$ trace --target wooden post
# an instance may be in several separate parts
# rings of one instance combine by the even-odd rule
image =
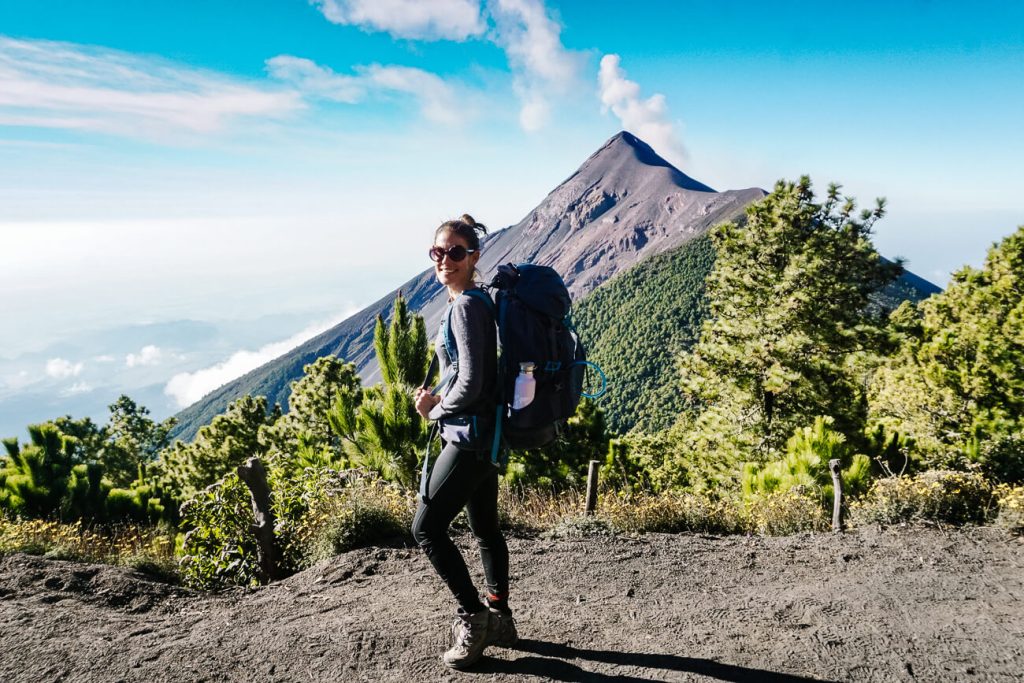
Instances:
[[[259,458],[253,457],[237,468],[238,477],[246,484],[250,491],[255,522],[253,526],[253,531],[256,537],[258,558],[261,570],[260,582],[265,584],[278,579],[277,553],[274,533],[275,519],[271,507],[271,493],[267,478],[266,471]]]
[[[596,510],[597,500],[598,476],[600,461],[596,460],[590,460],[589,465],[585,506],[585,515],[589,516],[594,514]]]
[[[832,530],[835,532],[841,531],[843,527],[842,514],[842,484],[839,467],[840,467],[840,460],[836,459],[829,460],[829,468],[833,479],[834,495]]]

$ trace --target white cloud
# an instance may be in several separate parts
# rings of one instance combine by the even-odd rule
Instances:
[[[92,360],[99,363],[110,363],[115,361],[116,357],[112,355],[107,354],[103,355],[97,356]]]
[[[620,65],[620,56],[609,53],[602,58],[598,77],[600,97],[606,112],[609,108],[620,120],[623,128],[643,139],[668,161],[680,167],[686,160],[686,151],[669,117],[664,95],[655,94],[647,99],[641,99],[639,84],[626,78],[626,74]]]
[[[149,366],[159,364],[162,359],[163,354],[160,348],[154,345],[145,345],[138,354],[131,353],[126,356],[126,364],[128,368],[139,366]]]
[[[47,376],[57,379],[64,379],[77,376],[82,372],[84,366],[82,362],[74,363],[62,358],[54,358],[47,361],[46,366],[46,372]]]
[[[355,67],[356,75],[339,74],[308,59],[287,55],[279,55],[266,61],[268,71],[272,77],[288,83],[307,96],[352,104],[360,103],[372,96],[393,93],[410,94],[419,102],[423,115],[429,120],[446,124],[458,124],[470,116],[470,110],[460,98],[454,87],[435,74],[414,67],[372,65]]]
[[[28,370],[19,370],[16,374],[8,376],[4,378],[0,378],[0,389],[15,392],[33,384],[36,380]]]
[[[242,117],[278,118],[300,109],[304,104],[296,93],[271,89],[212,72],[181,66],[153,57],[143,57],[109,49],[42,40],[19,40],[0,36],[0,125],[74,129],[137,137],[164,139],[168,135],[206,134],[224,130]]]
[[[505,51],[513,76],[513,89],[521,105],[520,124],[526,131],[535,131],[545,126],[550,118],[552,102],[579,84],[584,59],[580,53],[567,50],[561,42],[561,25],[551,16],[542,0],[489,0],[486,6],[494,27],[486,36]],[[482,16],[480,1],[469,0],[311,0],[331,22],[386,32],[400,38],[461,40],[483,34],[488,27]],[[456,102],[449,85],[432,73],[405,67],[371,67],[362,69],[361,75],[349,76],[320,71],[323,67],[310,68],[313,64],[299,65],[294,58],[278,57],[268,63],[272,73],[285,80],[297,83],[307,92],[319,92],[320,96],[346,102],[361,102],[369,90],[380,89],[411,93],[420,99],[425,116],[435,121],[448,122],[465,118],[462,101]]]
[[[255,351],[242,350],[235,353],[225,361],[216,365],[190,373],[181,373],[173,377],[165,387],[164,393],[172,397],[181,408],[189,406],[219,387],[280,356],[353,315],[359,309],[353,308],[338,317],[312,325],[285,340],[266,345]]]
[[[65,397],[85,393],[91,392],[93,388],[92,386],[84,382],[78,382],[61,392],[61,396]]]
[[[266,61],[267,70],[272,77],[288,83],[305,94],[325,99],[351,104],[359,103],[364,100],[367,94],[367,84],[358,77],[339,74],[308,59],[285,55],[279,55]]]
[[[442,39],[460,41],[483,33],[486,27],[481,17],[480,4],[474,0],[310,0],[332,23],[358,26],[390,33],[393,37],[431,40]]]
[[[505,51],[514,75],[514,88],[521,102],[520,123],[525,130],[534,131],[544,126],[549,118],[550,100],[562,95],[577,83],[583,64],[582,56],[565,48],[560,39],[561,25],[550,17],[542,0],[494,0],[490,6],[496,25],[495,42]]]

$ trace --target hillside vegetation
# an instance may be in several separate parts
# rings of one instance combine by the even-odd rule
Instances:
[[[573,310],[573,322],[587,346],[588,358],[601,366],[609,381],[608,393],[599,401],[610,431],[621,435],[634,429],[650,434],[670,427],[687,405],[681,382],[680,355],[692,347],[708,314],[706,280],[715,263],[715,250],[710,235],[704,234],[671,251],[643,261],[596,290],[576,304]],[[872,306],[887,311],[895,310],[902,302],[916,303],[941,290],[930,283],[905,271],[899,278],[870,295]]]
[[[595,291],[574,307],[573,320],[588,349],[588,358],[601,366],[609,380],[608,393],[600,401],[610,431],[624,433],[635,427],[645,431],[655,431],[669,427],[683,409],[685,400],[679,381],[678,356],[694,343],[707,312],[705,280],[714,262],[714,250],[709,236],[700,236],[678,248],[642,262]]]
[[[535,530],[786,534],[827,528],[832,494],[829,461],[838,461],[852,524],[898,524],[919,520],[947,524],[991,524],[1024,531],[1024,284],[1024,227],[991,249],[983,269],[957,272],[948,291],[892,308],[881,296],[915,286],[877,254],[871,239],[873,224],[884,216],[884,203],[861,213],[834,185],[818,200],[808,178],[777,184],[773,193],[748,208],[745,222],[724,222],[704,236],[621,274],[577,306],[577,325],[610,378],[612,392],[605,402],[584,401],[557,443],[543,450],[512,453],[503,477],[501,507],[504,525]],[[390,315],[377,318],[373,343],[383,381],[365,387],[353,363],[330,354],[307,364],[291,388],[289,411],[283,414],[262,396],[243,395],[186,443],[167,444],[173,419],[159,424],[127,397],[113,405],[109,427],[67,417],[30,428],[30,442],[6,439],[0,468],[0,554],[16,550],[156,565],[196,587],[264,583],[311,566],[329,556],[409,529],[429,426],[413,409],[413,390],[423,382],[430,354],[424,320],[399,296]],[[579,517],[579,493],[591,460],[604,461],[599,475],[604,488],[595,516]],[[257,540],[251,501],[262,500],[263,535]]]

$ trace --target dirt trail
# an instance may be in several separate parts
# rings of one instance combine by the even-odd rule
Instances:
[[[157,583],[129,570],[14,555],[0,559],[0,681],[427,681],[462,679],[592,681],[1020,681],[1024,665],[1024,543],[994,529],[946,530],[922,529],[768,538],[673,535],[576,539],[512,538],[514,606],[523,641],[516,649],[492,649],[472,673],[449,672],[438,659],[446,647],[452,602],[416,548],[371,548],[350,552],[269,587],[205,595]],[[468,536],[459,540],[473,566],[478,564]]]

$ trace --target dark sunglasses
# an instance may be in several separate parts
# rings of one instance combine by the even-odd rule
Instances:
[[[432,261],[440,263],[446,254],[450,261],[459,262],[465,259],[468,254],[476,253],[476,250],[466,248],[460,245],[456,245],[446,250],[444,248],[437,246],[432,247],[428,252]]]

